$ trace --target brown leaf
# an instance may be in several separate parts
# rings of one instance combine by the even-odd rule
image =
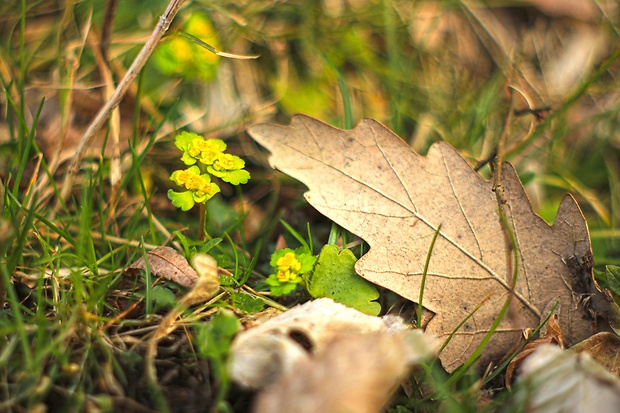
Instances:
[[[564,340],[561,329],[558,323],[558,316],[555,314],[548,320],[546,332],[543,336],[530,342],[524,346],[523,350],[516,355],[510,362],[506,368],[505,379],[506,385],[509,389],[512,382],[515,371],[523,362],[530,355],[539,347],[543,345],[555,345],[563,349],[565,348]]]
[[[154,249],[146,254],[148,258],[149,266],[151,274],[170,280],[187,288],[192,288],[198,280],[198,276],[195,270],[191,267],[186,258],[177,252],[174,248],[162,246]],[[128,270],[146,270],[144,258],[142,257],[128,267]]]
[[[512,252],[498,215],[498,206],[492,183],[481,178],[451,146],[443,142],[434,143],[426,157],[419,156],[391,131],[374,120],[365,119],[353,131],[343,131],[306,116],[296,115],[289,126],[263,124],[250,127],[249,132],[253,138],[272,152],[270,161],[273,166],[306,184],[310,189],[305,195],[307,200],[324,215],[365,240],[372,249],[355,264],[358,274],[415,302],[419,299],[422,273],[432,237],[441,224],[441,231],[433,250],[422,305],[435,313],[426,330],[445,339],[481,303],[490,297],[458,331],[440,356],[444,366],[449,372],[462,364],[482,341],[512,291]],[[535,328],[549,304],[559,300],[558,314],[566,340],[571,344],[591,335],[594,329],[590,311],[606,312],[608,307],[606,299],[597,291],[592,276],[592,256],[587,225],[575,200],[568,194],[560,205],[554,225],[550,226],[535,214],[513,167],[505,163],[502,176],[506,201],[505,210],[518,247],[518,277],[513,295],[511,317],[504,317],[486,348],[481,363],[501,358],[526,328]]]
[[[590,354],[590,356],[615,375],[620,378],[620,338],[615,334],[608,332],[601,332],[577,344],[570,349],[570,351],[580,353],[584,352]]]

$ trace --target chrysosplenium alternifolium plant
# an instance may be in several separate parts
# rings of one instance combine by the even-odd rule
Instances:
[[[266,283],[270,286],[271,292],[274,296],[279,296],[288,294],[295,290],[298,284],[304,282],[302,275],[312,270],[317,259],[307,249],[303,248],[292,250],[288,248],[284,248],[276,251],[271,258],[270,264],[274,268],[275,272],[266,279]]]
[[[245,161],[237,156],[225,153],[227,146],[221,139],[205,139],[201,136],[190,132],[183,132],[175,138],[175,146],[184,152],[181,159],[189,168],[172,172],[170,179],[185,190],[184,192],[168,191],[168,196],[174,206],[186,211],[190,209],[197,203],[205,203],[221,190],[219,186],[210,178],[214,176],[233,185],[246,184],[250,178],[250,173],[244,169]]]

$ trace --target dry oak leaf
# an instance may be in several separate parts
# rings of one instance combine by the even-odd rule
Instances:
[[[385,287],[414,302],[418,302],[423,270],[432,237],[440,224],[441,231],[433,250],[422,305],[434,313],[426,331],[445,339],[455,330],[455,335],[440,356],[444,368],[450,372],[466,361],[488,332],[511,291],[512,277],[512,251],[499,218],[497,201],[490,182],[481,178],[451,146],[441,141],[432,145],[426,157],[418,155],[396,135],[377,121],[365,119],[352,131],[343,131],[304,115],[293,116],[290,126],[263,124],[253,126],[247,131],[255,140],[271,152],[270,165],[308,185],[305,199],[321,213],[366,241],[372,248],[355,264],[357,273],[371,282]],[[544,312],[559,300],[558,312],[561,328],[569,345],[590,336],[595,329],[593,312],[607,312],[607,301],[597,289],[592,276],[592,256],[587,224],[575,200],[569,194],[561,202],[554,225],[550,226],[535,214],[513,167],[507,163],[503,165],[502,182],[507,203],[504,208],[518,247],[518,273],[511,310],[498,327],[481,357],[481,365],[501,358],[519,338],[522,330],[537,327]],[[458,325],[482,302],[483,306],[457,330]]]

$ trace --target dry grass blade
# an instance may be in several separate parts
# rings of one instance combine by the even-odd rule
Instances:
[[[117,87],[112,95],[96,116],[89,126],[78,146],[75,156],[67,172],[61,191],[61,200],[65,202],[71,191],[75,177],[80,168],[80,165],[84,155],[85,150],[92,140],[95,135],[107,119],[113,109],[116,108],[134,80],[138,75],[159,42],[169,27],[177,13],[183,4],[185,0],[171,0],[166,9],[159,22],[146,43]]]

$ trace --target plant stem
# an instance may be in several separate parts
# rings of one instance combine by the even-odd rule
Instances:
[[[206,206],[205,202],[200,204],[199,215],[199,241],[203,241],[207,239],[206,226]]]

